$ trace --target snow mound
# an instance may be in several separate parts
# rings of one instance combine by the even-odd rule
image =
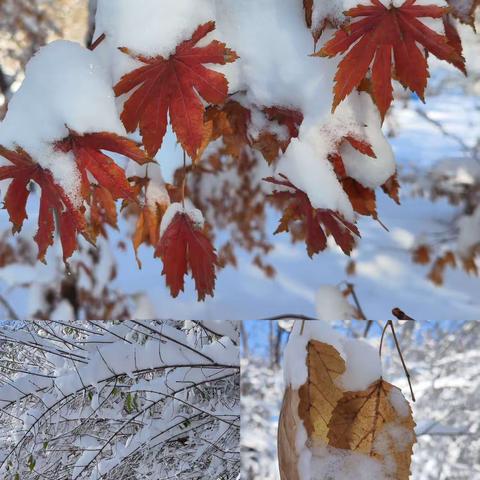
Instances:
[[[107,131],[121,135],[126,134],[119,118],[111,85],[106,71],[94,54],[77,43],[66,41],[55,41],[39,50],[27,65],[25,80],[10,102],[7,114],[0,127],[0,143],[8,148],[19,146],[26,150],[42,167],[50,170],[56,180],[73,200],[79,200],[79,174],[72,155],[55,151],[53,144],[69,135],[68,127],[80,134],[91,132]]]

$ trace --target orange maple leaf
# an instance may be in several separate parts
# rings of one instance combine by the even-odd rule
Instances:
[[[203,123],[205,108],[201,98],[212,104],[221,104],[226,100],[228,93],[228,82],[224,75],[207,68],[203,64],[224,64],[235,61],[238,57],[235,52],[227,48],[225,44],[215,40],[202,47],[195,46],[198,42],[215,29],[215,22],[211,21],[198,27],[190,39],[179,44],[173,54],[168,59],[162,56],[150,57],[137,55],[125,48],[119,49],[145,65],[123,76],[114,89],[117,96],[136,90],[125,103],[121,118],[128,132],[134,132],[139,125],[146,151],[153,157],[161,147],[167,126],[167,112],[170,116],[170,121],[180,143],[191,158],[195,158],[203,138]]]
[[[161,201],[156,200],[152,203],[148,202],[147,195],[148,190],[151,180],[146,178],[136,178],[134,179],[138,184],[136,188],[140,190],[144,189],[145,195],[143,205],[135,205],[138,216],[132,241],[138,266],[142,269],[142,263],[139,257],[139,247],[143,244],[155,246],[159,243],[159,234],[161,221],[170,204],[170,195],[165,187],[165,198]]]
[[[12,179],[6,194],[4,202],[12,223],[14,233],[20,231],[27,216],[26,209],[26,204],[29,194],[28,185],[32,181],[39,185],[41,192],[38,225],[38,230],[34,238],[39,250],[37,259],[44,261],[46,252],[49,246],[53,244],[55,224],[56,219],[63,250],[63,256],[65,261],[72,255],[76,248],[77,242],[76,238],[78,233],[85,233],[86,225],[83,210],[75,206],[61,186],[56,183],[50,171],[43,168],[33,160],[29,154],[18,146],[16,150],[9,150],[0,145],[0,155],[9,161],[12,165],[0,167],[0,180]]]
[[[122,198],[132,198],[134,193],[125,175],[125,171],[103,152],[108,151],[123,155],[143,165],[151,160],[138,146],[134,141],[109,132],[88,133],[81,135],[71,130],[69,136],[56,143],[55,147],[62,152],[72,152],[75,157],[82,179],[82,193],[84,198],[88,199],[90,188],[89,172],[96,179],[98,183],[109,191],[115,200]]]
[[[187,273],[189,266],[198,294],[198,300],[203,301],[207,295],[213,296],[216,278],[215,269],[217,262],[217,255],[208,237],[194,223],[186,213],[178,212],[173,219],[163,234],[157,247],[155,254],[162,259],[164,267],[162,272],[166,277],[166,281],[173,297],[177,297],[180,292],[184,290],[184,277]]]
[[[246,108],[236,101],[230,99],[220,107],[216,106],[208,108],[205,115],[205,122],[209,124],[210,128],[206,130],[206,135],[199,151],[198,158],[200,158],[209,144],[221,137],[224,145],[216,152],[221,156],[228,154],[239,161],[251,148],[260,152],[268,163],[270,164],[278,158],[281,152],[285,152],[293,138],[298,137],[300,126],[304,120],[302,112],[279,106],[267,107],[257,110],[258,114],[264,115],[269,124],[275,123],[286,128],[286,136],[281,138],[276,131],[265,129],[261,130],[256,138],[252,137],[249,132],[252,116],[252,111]]]
[[[93,238],[95,239],[100,235],[106,238],[107,237],[106,224],[113,228],[117,228],[117,222],[118,218],[115,200],[109,190],[99,185],[93,185],[91,191],[90,218],[89,227]]]
[[[284,175],[280,174],[283,179],[279,180],[272,177],[265,178],[264,180],[270,183],[284,187],[288,187],[289,191],[273,191],[274,198],[284,202],[288,202],[288,204],[279,226],[275,233],[285,232],[289,231],[289,223],[299,220],[305,223],[305,240],[308,254],[310,257],[326,249],[327,245],[327,233],[331,234],[344,253],[349,255],[354,245],[355,240],[354,235],[360,237],[360,233],[357,227],[343,218],[339,213],[329,209],[315,209],[312,205],[306,193],[299,189],[288,180]]]
[[[338,30],[332,39],[328,41],[316,56],[332,57],[348,52],[339,64],[335,78],[333,110],[365,79],[372,63],[371,73],[372,95],[382,117],[384,117],[393,99],[392,78],[392,62],[394,76],[403,86],[417,93],[422,100],[429,75],[426,53],[419,48],[419,44],[440,59],[449,62],[465,72],[465,62],[458,49],[452,46],[446,36],[436,33],[417,18],[442,18],[449,9],[432,5],[416,5],[416,0],[407,0],[399,7],[391,6],[386,8],[380,0],[371,0],[371,5],[360,5],[347,11],[346,15],[354,19],[361,18]]]

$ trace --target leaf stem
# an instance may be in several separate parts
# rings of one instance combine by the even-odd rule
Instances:
[[[383,342],[386,331],[389,326],[392,332],[395,344],[407,379],[409,386],[413,402],[417,401],[416,400],[413,390],[410,375],[403,357],[401,350],[392,320],[388,320],[384,327],[382,332],[379,350],[379,355],[381,358],[382,352]]]
[[[184,149],[183,151],[183,176],[181,188],[181,200],[183,209],[185,209],[185,200],[186,180],[187,176],[186,161],[186,153]]]

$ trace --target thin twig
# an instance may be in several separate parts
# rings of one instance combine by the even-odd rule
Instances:
[[[316,321],[319,319],[317,318],[311,317],[301,314],[281,314],[279,315],[278,315],[266,318],[260,319],[260,321],[281,320],[286,320],[290,319],[297,320],[307,320]]]
[[[0,296],[0,302],[4,307],[7,311],[9,316],[9,320],[12,320],[19,321],[20,319],[7,300],[1,295]]]
[[[380,343],[379,352],[381,358],[384,337],[388,326],[390,326],[393,336],[396,347],[408,382],[413,402],[417,401],[416,400],[413,390],[410,375],[403,357],[396,333],[394,327],[392,320],[388,320],[383,329]]]
[[[94,51],[106,38],[106,37],[105,33],[102,33],[88,48],[90,49],[88,50]]]
[[[183,175],[181,189],[181,198],[183,210],[185,207],[185,201],[186,181],[187,177],[186,158],[186,153],[184,149],[183,152]]]
[[[302,320],[301,328],[300,333],[302,336],[304,332],[305,324],[306,320]]]

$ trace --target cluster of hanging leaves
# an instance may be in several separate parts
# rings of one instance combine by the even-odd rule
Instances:
[[[405,176],[405,181],[411,182],[414,194],[428,199],[432,201],[444,201],[456,209],[451,222],[444,223],[442,229],[434,234],[427,234],[421,235],[416,244],[411,250],[411,256],[414,263],[428,268],[427,276],[436,286],[443,285],[445,273],[449,270],[461,270],[469,275],[478,277],[480,273],[476,260],[480,252],[480,239],[468,249],[459,251],[458,246],[459,234],[458,221],[473,215],[480,200],[480,182],[476,181],[469,183],[458,183],[457,178],[456,168],[463,168],[461,163],[451,171],[447,169],[440,172],[435,170],[427,172],[421,182],[417,183],[418,175]],[[474,158],[479,147],[475,145],[467,155]]]
[[[220,265],[236,264],[234,244],[258,253],[253,261],[271,275],[274,269],[262,262],[262,255],[271,249],[264,232],[266,203],[263,199],[261,186],[252,181],[251,173],[260,158],[273,165],[296,136],[303,120],[303,114],[278,105],[245,107],[242,103],[244,92],[228,95],[228,84],[223,76],[206,68],[204,63],[223,64],[234,61],[238,57],[224,44],[214,40],[204,47],[196,47],[197,42],[215,29],[214,22],[199,26],[190,40],[181,43],[169,58],[158,57],[146,58],[125,49],[121,50],[144,65],[124,76],[114,88],[118,96],[134,91],[125,103],[122,119],[128,131],[135,131],[138,126],[148,153],[154,155],[161,146],[166,129],[168,113],[179,142],[195,163],[186,171],[182,168],[177,175],[177,183],[185,182],[185,175],[189,175],[186,193],[204,212],[213,211],[209,222],[223,229],[230,226],[232,237],[219,250],[218,256],[214,257],[210,248],[206,256]],[[392,61],[394,77],[423,97],[428,73],[426,54],[419,49],[417,42],[439,57],[465,69],[459,42],[455,43],[453,34],[442,36],[425,26],[418,18],[429,17],[445,17],[445,29],[449,32],[445,9],[434,7],[420,7],[410,0],[399,8],[387,8],[375,0],[370,7],[351,9],[341,21],[337,18],[326,18],[318,26],[312,25],[313,1],[304,0],[305,20],[317,43],[326,27],[340,28],[337,33],[317,55],[326,56],[347,53],[340,65],[335,90],[335,106],[356,88],[371,92],[383,118],[392,100]],[[307,196],[286,178],[267,178],[266,181],[277,186],[269,202],[285,211],[276,233],[289,231],[294,240],[305,240],[308,254],[312,256],[326,248],[330,234],[346,254],[350,253],[359,234],[357,227],[332,211],[319,211],[313,208]],[[377,219],[375,191],[347,176],[341,154],[343,145],[348,144],[361,153],[375,158],[375,153],[364,139],[350,135],[337,140],[337,149],[329,157],[335,172],[356,213]],[[267,124],[284,126],[288,135],[280,139],[274,128],[252,135],[250,129],[252,114],[263,115]],[[174,296],[182,289],[185,257],[182,253],[179,258],[180,270],[163,268]],[[203,179],[208,174],[223,179],[222,188],[207,193],[201,188]],[[391,197],[399,203],[399,184],[395,174],[382,188]],[[169,248],[159,248],[155,251],[165,262]],[[241,181],[231,185],[227,173],[233,171]],[[348,72],[359,61],[363,68],[354,68],[355,78]],[[340,78],[350,79],[344,87],[339,86]],[[211,293],[208,289],[199,293],[199,298]],[[408,48],[399,41],[408,38]],[[139,221],[147,223],[142,213]],[[364,58],[358,58],[356,52],[361,52]],[[222,146],[211,149],[215,142]],[[197,286],[207,284],[197,280]]]
[[[311,30],[316,45],[327,27],[338,29],[335,33],[314,56],[331,58],[343,54],[335,78],[333,110],[354,90],[365,91],[371,95],[383,120],[393,100],[392,79],[397,79],[404,87],[416,92],[423,100],[429,74],[427,60],[428,52],[466,72],[460,38],[447,8],[441,8],[434,5],[417,5],[415,0],[407,0],[399,7],[394,6],[386,7],[378,0],[372,0],[370,5],[360,5],[339,16],[331,16],[313,21],[314,0],[304,0],[306,26]],[[350,223],[344,221],[337,212],[317,212],[309,203],[307,195],[299,190],[286,178],[276,179],[269,178],[265,180],[288,188],[273,193],[277,200],[286,207],[277,232],[290,231],[294,239],[304,238],[310,256],[326,248],[326,236],[331,234],[346,255],[350,253],[359,234],[358,229]],[[352,135],[338,139],[337,150],[328,155],[333,168],[356,213],[378,219],[376,208],[376,192],[364,186],[354,179],[347,176],[341,154],[342,146],[347,143],[362,154],[375,158],[375,153],[364,139]],[[396,174],[381,188],[399,204],[399,184]],[[423,22],[424,18],[443,18],[445,35],[438,34]],[[319,221],[319,213],[324,219]]]
[[[414,423],[410,407],[400,411],[396,408],[397,402],[392,399],[392,395],[398,396],[407,405],[406,401],[398,388],[382,379],[377,380],[363,391],[343,391],[335,381],[347,370],[345,362],[336,349],[331,345],[311,339],[307,346],[306,362],[308,373],[307,382],[296,391],[290,387],[285,392],[279,423],[278,446],[280,471],[282,480],[299,480],[298,469],[299,454],[295,441],[299,425],[303,424],[307,434],[306,448],[329,447],[365,455],[381,463],[390,480],[409,480],[412,451],[415,442]],[[396,437],[401,433],[402,442]]]
[[[112,201],[121,198],[131,198],[133,194],[124,171],[109,157],[103,152],[107,151],[121,154],[141,164],[149,161],[147,156],[136,143],[129,139],[120,137],[112,133],[102,132],[83,135],[70,131],[69,136],[54,145],[60,151],[73,153],[81,178],[81,202],[73,202],[62,188],[55,180],[51,172],[40,165],[26,151],[19,147],[12,151],[0,145],[0,156],[12,164],[0,167],[0,180],[12,179],[6,194],[4,203],[12,224],[13,233],[20,232],[27,216],[26,209],[27,200],[31,192],[29,188],[31,183],[36,184],[41,190],[37,232],[34,238],[38,246],[38,259],[44,262],[47,249],[53,244],[56,224],[62,245],[64,261],[68,260],[77,248],[77,235],[81,234],[89,241],[93,243],[95,239],[95,227],[90,225],[85,216],[86,206],[93,205],[94,210],[99,208],[108,213],[108,219],[112,224],[117,221],[112,212]],[[89,175],[96,179],[97,184],[93,186]]]
[[[480,244],[467,255],[460,255],[450,249],[443,252],[439,251],[435,246],[424,243],[414,248],[411,253],[413,262],[420,265],[431,266],[427,277],[437,286],[441,286],[444,281],[444,276],[447,268],[454,269],[460,268],[465,272],[470,275],[478,277],[480,273],[476,264],[476,257],[480,252]]]
[[[266,216],[266,207],[274,203],[274,199],[266,199],[262,186],[255,176],[259,163],[265,161],[269,164],[274,164],[278,158],[288,147],[292,138],[297,137],[299,128],[303,120],[301,112],[277,106],[268,107],[248,108],[242,104],[245,94],[241,92],[230,96],[222,106],[209,106],[206,111],[204,136],[197,163],[187,170],[189,181],[187,187],[188,195],[203,212],[212,213],[208,220],[218,228],[230,230],[230,238],[219,250],[219,263],[222,267],[227,264],[236,265],[235,246],[239,246],[249,251],[257,251],[253,262],[268,275],[273,275],[273,268],[263,262],[262,257],[272,249],[267,237],[265,224]],[[252,135],[252,115],[264,118],[270,129],[265,129]],[[220,188],[202,189],[202,182],[209,176],[216,177],[215,182]],[[185,173],[183,169],[178,171],[177,178],[179,184]],[[285,135],[280,137],[276,127],[284,127]]]
[[[429,53],[450,63],[466,74],[465,61],[462,54],[462,45],[455,23],[456,19],[473,26],[475,10],[480,2],[473,0],[465,2],[454,0],[449,1],[450,8],[433,5],[418,5],[415,0],[406,0],[399,6],[386,6],[379,0],[371,0],[371,5],[360,5],[342,13],[330,13],[327,17],[314,19],[314,0],[303,0],[306,25],[311,31],[316,46],[327,27],[337,30],[313,56],[331,58],[342,55],[335,78],[332,111],[354,90],[369,92],[383,120],[393,100],[392,79],[414,92],[423,100],[429,75],[427,59]],[[306,220],[300,225],[291,225],[290,230],[294,238],[305,238],[309,256],[325,248],[325,233],[332,235],[344,252],[349,254],[359,231],[340,220],[342,236],[316,221],[314,230],[312,226],[315,213],[311,207],[306,208],[307,196],[291,185],[292,189],[287,193],[283,191],[276,194],[281,200],[296,198],[296,202],[290,201],[277,231],[289,231],[289,220],[298,220],[302,215]],[[376,192],[347,177],[341,155],[341,145],[347,143],[360,152],[375,158],[371,146],[362,139],[347,137],[338,140],[338,151],[330,154],[329,160],[356,213],[378,219],[376,209]],[[399,184],[396,174],[381,189],[399,204]],[[432,269],[431,278],[438,283],[445,265],[454,265],[449,256],[446,261],[440,257]],[[423,21],[431,18],[443,20],[444,36],[433,30]],[[472,274],[475,263],[470,259],[461,259],[463,267]],[[274,184],[287,186],[288,179],[275,179]],[[338,225],[338,214],[334,213],[337,219],[332,225]],[[354,263],[350,263],[350,271],[354,272]]]
[[[205,67],[205,63],[223,65],[237,60],[237,55],[224,44],[215,40],[202,47],[196,45],[215,29],[215,22],[209,22],[198,27],[190,39],[179,44],[170,58],[141,56],[125,48],[120,51],[141,62],[142,66],[123,76],[114,88],[115,94],[119,96],[131,93],[125,103],[121,118],[128,132],[134,132],[139,128],[146,151],[153,157],[161,147],[169,119],[179,143],[187,154],[194,160],[198,158],[200,149],[208,139],[213,123],[208,119],[203,101],[210,105],[224,104],[228,95],[228,82],[224,75]],[[135,252],[143,242],[155,246],[155,256],[160,257],[164,265],[163,274],[174,298],[184,289],[184,277],[189,269],[195,281],[199,300],[204,300],[206,295],[213,295],[217,257],[211,242],[205,233],[195,225],[186,213],[177,214],[162,236],[158,239],[158,230],[168,202],[151,207],[146,203],[140,212],[134,237]],[[146,195],[149,186],[144,185]]]
[[[165,186],[165,201],[152,206],[148,201],[149,180],[126,177],[125,172],[105,152],[121,154],[141,165],[147,164],[160,148],[166,131],[168,116],[180,143],[190,157],[195,158],[205,138],[205,109],[202,99],[209,104],[222,104],[227,98],[229,84],[223,75],[207,68],[203,64],[224,64],[236,60],[236,54],[219,41],[212,41],[207,46],[197,47],[197,43],[215,29],[214,21],[198,26],[191,39],[181,43],[169,58],[145,58],[123,48],[120,50],[146,65],[126,74],[114,88],[115,95],[131,94],[125,103],[121,118],[128,132],[134,132],[139,126],[146,153],[134,141],[105,132],[82,135],[70,130],[68,137],[58,141],[54,146],[59,151],[73,154],[81,177],[81,202],[73,202],[55,180],[51,172],[40,165],[25,151],[19,148],[11,150],[1,147],[0,154],[13,165],[0,167],[0,180],[13,179],[5,197],[5,207],[10,216],[14,233],[20,231],[26,218],[26,203],[30,192],[29,185],[35,182],[41,190],[38,233],[34,236],[39,248],[38,258],[44,262],[47,248],[54,243],[55,224],[62,242],[64,261],[68,259],[77,248],[77,237],[80,233],[92,244],[99,235],[106,235],[106,225],[116,228],[118,219],[116,201],[123,200],[124,209],[136,210],[138,217],[133,242],[136,253],[141,244],[147,243],[155,247],[155,254],[163,259],[167,283],[175,297],[183,287],[183,277],[189,266],[196,283],[199,299],[204,299],[206,294],[212,295],[215,281],[216,255],[208,237],[192,225],[187,216],[178,215],[160,239],[159,230],[162,217],[171,201],[175,200],[177,191],[172,187],[170,193]]]
[[[228,82],[224,75],[211,69],[208,65],[224,65],[237,60],[237,54],[220,41],[204,41],[215,29],[214,21],[198,26],[191,38],[180,43],[168,58],[161,56],[147,57],[122,47],[121,51],[138,62],[139,66],[123,76],[114,87],[115,95],[125,99],[121,119],[128,132],[140,131],[145,152],[134,142],[106,132],[82,135],[72,131],[55,145],[58,150],[73,153],[81,176],[81,202],[73,203],[55,182],[52,175],[21,149],[13,151],[2,149],[1,153],[13,166],[0,167],[0,179],[13,179],[4,203],[17,233],[26,217],[25,207],[31,182],[36,183],[41,189],[39,228],[35,238],[39,248],[39,259],[44,260],[47,248],[52,244],[56,224],[62,242],[65,261],[75,251],[79,233],[93,244],[99,235],[107,236],[106,225],[115,228],[117,223],[116,201],[122,199],[124,214],[137,217],[133,243],[139,266],[138,249],[143,244],[150,245],[163,261],[166,280],[174,297],[183,289],[185,275],[189,269],[196,283],[199,300],[213,294],[216,266],[236,263],[234,244],[257,253],[253,261],[272,276],[274,270],[261,259],[271,248],[265,232],[266,206],[273,205],[284,210],[277,232],[289,232],[294,240],[305,240],[308,254],[312,256],[326,248],[328,235],[332,237],[346,254],[350,253],[360,232],[354,224],[345,220],[338,212],[313,208],[307,195],[285,178],[266,178],[266,182],[275,185],[274,194],[265,201],[262,185],[252,175],[261,160],[273,166],[299,132],[303,119],[303,113],[280,105],[244,105],[245,92],[228,93]],[[303,0],[306,23],[317,43],[327,26],[339,29],[316,55],[331,57],[343,54],[336,77],[334,108],[356,88],[372,94],[383,118],[392,100],[392,76],[423,98],[428,72],[426,51],[464,70],[460,40],[447,10],[433,6],[418,6],[414,0],[406,0],[402,6],[386,8],[377,0],[372,0],[372,5],[353,8],[340,17],[328,17],[313,25],[313,0]],[[193,159],[193,165],[178,172],[174,185],[161,185],[165,193],[160,200],[148,194],[153,181],[148,178],[126,178],[125,172],[104,152],[119,153],[141,164],[150,162],[162,145],[169,121],[184,152]],[[338,139],[336,149],[329,156],[329,160],[356,213],[377,219],[376,193],[348,176],[342,158],[342,149],[347,145],[375,159],[375,153],[366,140],[353,134]],[[170,204],[183,200],[186,195],[206,214],[213,210],[203,229],[199,229],[186,214],[178,214],[160,239],[159,228],[164,214]],[[212,246],[213,232],[210,225],[231,229],[231,237],[216,253]],[[445,36],[435,33],[419,19],[442,17],[445,21]],[[223,186],[206,194],[200,182],[209,174],[223,181]],[[398,181],[395,175],[382,187],[384,192],[398,202]],[[252,116],[265,119],[265,127],[260,133],[252,127]],[[452,7],[451,16],[469,23],[457,1],[457,8]],[[233,172],[240,181],[230,184],[227,177]]]
[[[465,73],[465,61],[462,55],[461,42],[454,27],[450,22],[448,16],[449,9],[431,5],[417,5],[415,0],[407,0],[399,7],[392,5],[387,7],[379,0],[371,0],[372,5],[360,5],[347,11],[346,15],[349,19],[323,47],[316,55],[331,58],[344,53],[335,77],[333,110],[355,89],[359,87],[366,79],[369,83],[369,92],[377,106],[382,118],[384,118],[393,100],[392,74],[405,87],[414,92],[423,100],[429,74],[427,60],[427,51],[440,59],[449,62]],[[446,26],[444,35],[439,34],[427,26],[420,18],[443,18]]]

